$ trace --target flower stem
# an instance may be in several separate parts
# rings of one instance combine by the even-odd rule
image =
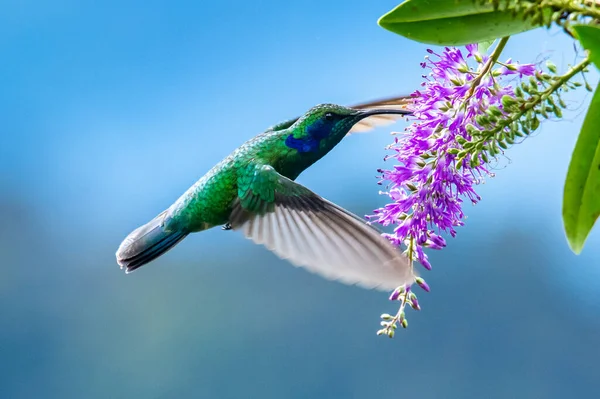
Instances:
[[[477,77],[471,81],[471,87],[466,96],[464,101],[465,103],[473,96],[475,88],[480,84],[483,78],[491,69],[498,59],[508,41],[509,35],[500,39],[500,41],[494,50],[490,57]]]
[[[519,120],[524,115],[533,109],[537,105],[543,102],[572,78],[577,74],[582,72],[591,62],[588,57],[576,65],[572,67],[563,75],[559,77],[545,90],[537,94],[532,95],[529,101],[524,104],[517,113],[513,114],[508,118],[499,123],[494,129],[483,133],[478,141],[485,142],[494,138],[496,134],[502,131],[506,127]]]

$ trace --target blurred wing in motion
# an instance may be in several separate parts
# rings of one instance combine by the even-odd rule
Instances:
[[[399,119],[404,115],[392,114],[382,114],[371,116],[360,121],[354,125],[348,134],[370,131],[375,128],[391,124]],[[351,108],[360,109],[379,108],[404,109],[413,102],[413,97],[407,96],[392,97],[380,100],[350,106]],[[275,131],[285,129],[294,124],[300,117],[296,117],[296,118],[285,121],[271,127],[266,131]]]
[[[354,125],[348,134],[366,132],[375,128],[391,124],[395,122],[402,117],[402,115],[394,114],[380,114],[371,116],[360,121]],[[401,96],[399,97],[393,97],[351,106],[351,108],[358,109],[368,109],[372,108],[385,109],[387,108],[392,109],[406,109],[407,105],[411,104],[414,99],[410,96]]]
[[[339,280],[348,284],[355,284],[368,288],[393,289],[400,285],[413,282],[415,277],[406,257],[400,252],[374,228],[355,215],[328,201],[301,185],[279,174],[270,166],[258,165],[245,176],[241,176],[239,181],[240,193],[232,212],[230,223],[233,229],[240,230],[255,243],[265,245],[268,249],[297,266],[301,266],[328,279]]]

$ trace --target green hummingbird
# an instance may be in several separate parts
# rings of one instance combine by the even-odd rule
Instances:
[[[332,104],[321,104],[313,107],[302,116],[275,125],[246,142],[211,169],[169,207],[149,222],[130,233],[121,244],[116,253],[117,263],[129,273],[162,255],[190,234],[218,226],[226,230],[239,230],[248,238],[272,251],[280,257],[326,278],[369,288],[390,289],[414,281],[414,275],[407,257],[399,251],[376,229],[354,214],[327,200],[294,181],[302,172],[328,153],[349,133],[368,130],[376,126],[392,122],[402,115],[411,114],[403,107],[410,102],[410,97],[396,97],[349,107]]]

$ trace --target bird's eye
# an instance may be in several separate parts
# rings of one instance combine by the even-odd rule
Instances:
[[[329,112],[325,114],[325,119],[330,121],[333,120],[334,116],[333,113]]]

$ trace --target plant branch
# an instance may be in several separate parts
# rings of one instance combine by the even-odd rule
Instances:
[[[552,7],[565,10],[565,11],[579,13],[583,15],[591,17],[596,19],[600,19],[600,10],[595,7],[600,7],[600,2],[596,0],[589,0],[582,2],[578,1],[566,0],[542,0],[539,7]]]
[[[535,107],[547,99],[578,73],[582,72],[590,63],[590,61],[588,57],[576,65],[572,67],[563,75],[557,78],[548,88],[541,92],[531,96],[530,100],[525,103],[517,113],[513,114],[508,118],[503,120],[492,130],[482,133],[478,141],[483,142],[493,139],[496,134],[501,132],[506,127],[517,121]]]
[[[507,36],[502,38],[494,50],[490,57],[477,77],[471,81],[471,86],[464,101],[465,103],[473,96],[475,88],[479,85],[484,76],[488,73],[497,61],[505,46],[510,36]]]

